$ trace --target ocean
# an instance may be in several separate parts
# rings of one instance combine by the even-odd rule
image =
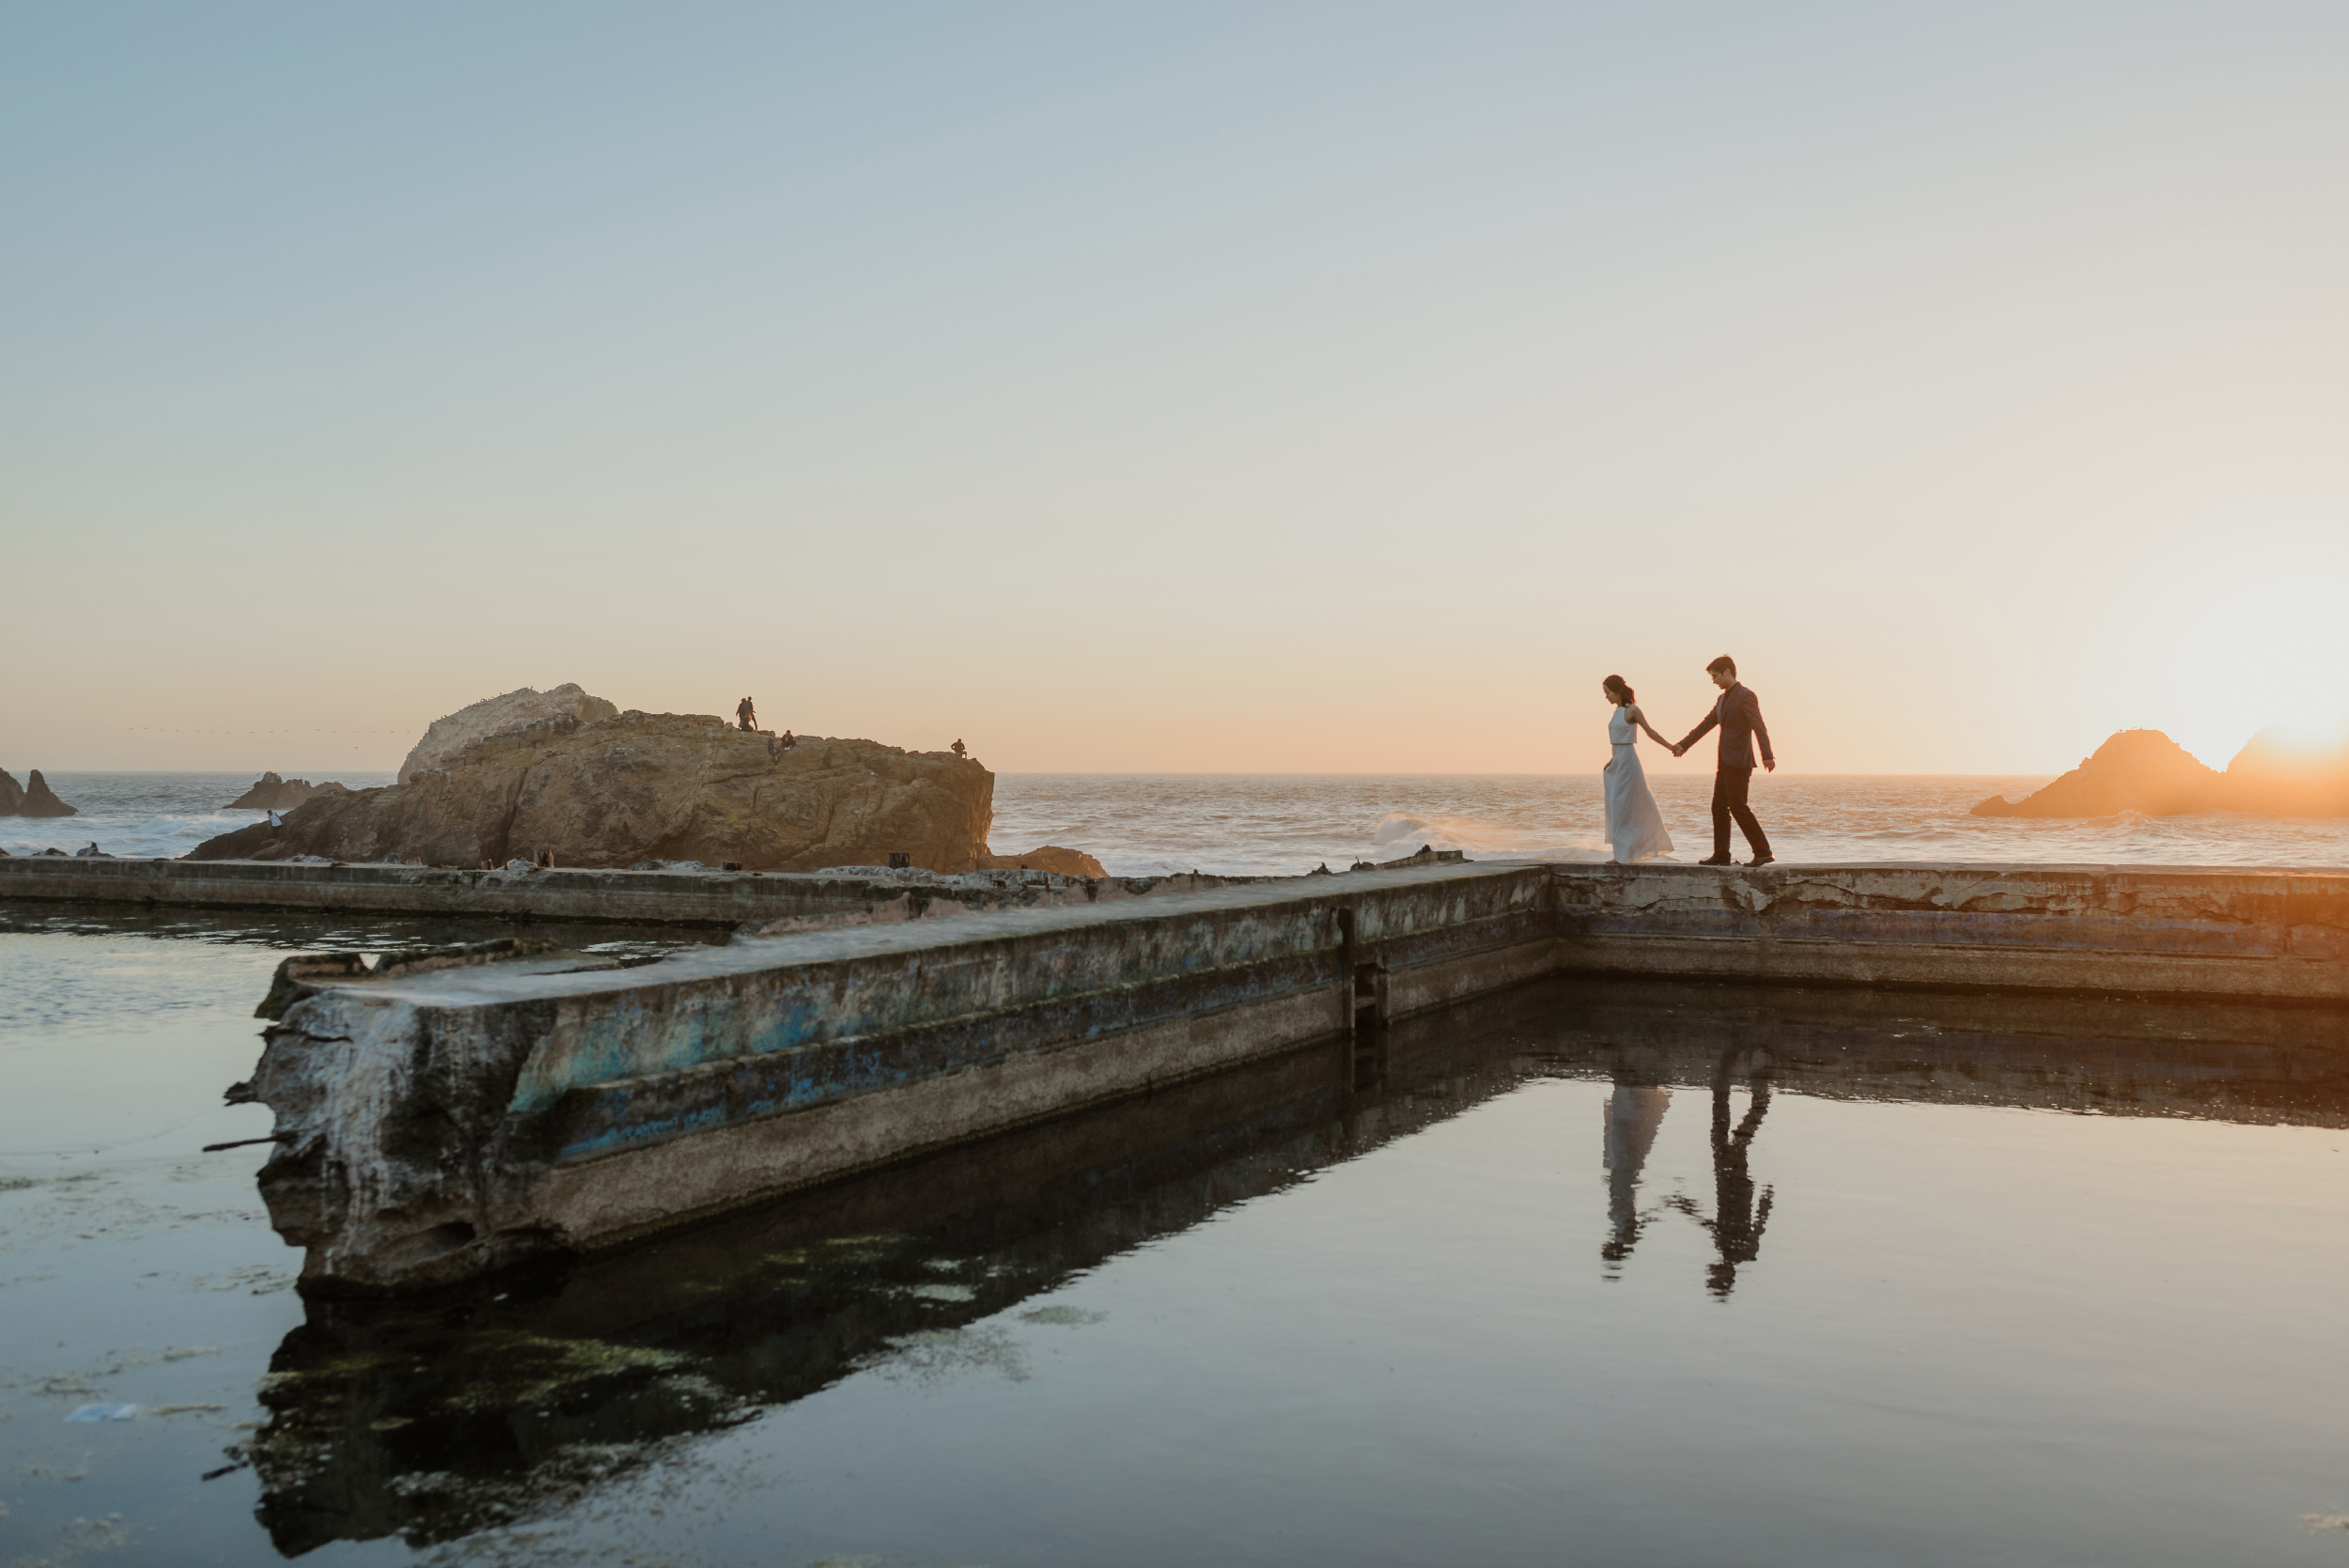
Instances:
[[[1012,854],[1050,843],[1094,854],[1112,875],[1177,871],[1279,875],[1399,858],[1427,845],[1479,860],[1605,860],[1603,799],[1597,775],[1000,774],[991,847]],[[1752,802],[1783,863],[1951,861],[2006,862],[2349,866],[2349,819],[2277,819],[2232,815],[2051,820],[1969,817],[1969,807],[1994,793],[2015,799],[2048,782],[2045,776],[1756,775]],[[96,845],[120,856],[179,856],[206,839],[258,820],[261,813],[226,807],[254,782],[247,773],[55,772],[50,784],[81,815],[60,819],[0,817],[0,846],[12,855]],[[1679,861],[1692,862],[1709,853],[1709,775],[1664,775],[1652,779]],[[339,781],[357,789],[394,782],[391,773],[345,773]]]

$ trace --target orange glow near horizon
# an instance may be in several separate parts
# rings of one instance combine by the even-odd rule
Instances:
[[[2162,730],[2202,761],[2222,770],[2253,737],[2273,727],[2292,749],[2320,753],[2349,741],[2349,556],[2334,551],[2239,557],[2220,564],[2148,609],[2125,658],[2108,672],[2104,706],[2132,714],[2131,724]]]

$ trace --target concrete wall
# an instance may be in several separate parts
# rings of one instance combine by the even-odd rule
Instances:
[[[2285,872],[1903,866],[1717,871],[1697,866],[1454,866],[1298,878],[1097,902],[1056,902],[737,941],[626,969],[554,953],[382,974],[313,965],[273,993],[283,1013],[249,1092],[276,1110],[281,1145],[261,1176],[280,1233],[307,1250],[310,1281],[392,1289],[452,1279],[552,1249],[597,1248],[697,1216],[1324,1040],[1376,1040],[1378,1020],[1425,1014],[1561,971],[2015,991],[2231,997],[2336,1004],[2349,995],[2349,875]]]
[[[2244,868],[2037,867],[1922,864],[1772,869],[1760,873],[1688,866],[1556,867],[1561,970],[1822,984],[2134,993],[2316,1001],[2349,1000],[2349,873]]]
[[[32,905],[117,905],[501,917],[513,919],[753,926],[794,920],[826,921],[861,913],[902,919],[1013,907],[1079,905],[1257,882],[1263,878],[1185,876],[1090,879],[1027,870],[951,875],[862,868],[799,874],[717,871],[472,870],[397,864],[0,857],[0,899]]]
[[[1441,867],[1174,894],[1097,907],[1006,909],[944,922],[864,926],[702,948],[626,970],[548,956],[375,977],[316,976],[284,1012],[249,1092],[278,1110],[281,1147],[261,1176],[279,1230],[310,1250],[309,1277],[374,1286],[429,1282],[553,1247],[589,1247],[788,1188],[1345,1033],[1355,1017],[1355,970],[1383,971],[1386,1012],[1395,1017],[1546,974],[1556,961],[1548,877],[1542,868]]]

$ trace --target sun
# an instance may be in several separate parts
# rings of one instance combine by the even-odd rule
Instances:
[[[2328,750],[2349,740],[2349,554],[2311,553],[2216,562],[2200,582],[2149,613],[2116,676],[2131,690],[2125,706],[2213,767],[2223,768],[2253,735],[2272,725],[2289,726],[2294,749]]]

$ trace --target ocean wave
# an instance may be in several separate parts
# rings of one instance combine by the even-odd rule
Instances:
[[[1373,830],[1367,849],[1358,858],[1377,862],[1409,856],[1423,846],[1440,852],[1457,850],[1470,860],[1550,860],[1569,862],[1608,860],[1610,851],[1603,840],[1589,833],[1562,838],[1554,827],[1508,823],[1486,818],[1437,816],[1391,812]]]
[[[265,816],[258,810],[220,810],[199,813],[86,812],[70,818],[0,818],[0,846],[11,855],[36,854],[52,847],[71,853],[94,843],[106,854],[127,858],[177,858],[206,840],[252,825]]]

